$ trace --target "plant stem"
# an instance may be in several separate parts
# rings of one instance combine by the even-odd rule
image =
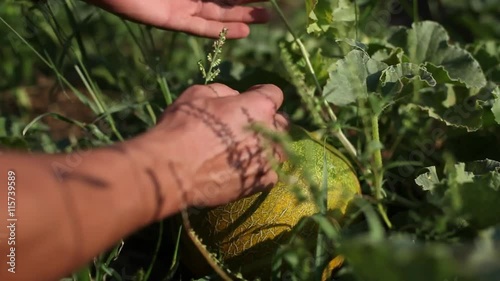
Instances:
[[[357,152],[355,148],[345,135],[339,128],[338,130],[333,132],[335,136],[336,136],[353,159],[357,159]],[[331,120],[335,122],[338,120],[337,117],[330,106],[326,100],[323,100],[325,107],[326,107]]]
[[[93,99],[95,104],[96,104],[100,114],[104,114],[112,130],[115,135],[120,141],[125,141],[121,134],[118,130],[116,126],[115,122],[111,114],[107,110],[104,102],[99,92],[100,91],[92,82],[90,76],[87,71],[83,63],[79,57],[77,57],[81,66],[81,70],[76,64],[75,67],[76,70]]]
[[[373,157],[373,168],[375,191],[375,197],[377,201],[379,212],[387,226],[392,229],[392,225],[381,202],[383,198],[382,193],[382,187],[384,174],[382,156],[381,148],[377,147],[374,152]],[[380,143],[379,125],[378,123],[379,121],[378,114],[374,114],[371,118],[372,136],[373,141]]]
[[[64,1],[64,7],[69,21],[75,34],[76,41],[79,47],[83,60],[86,61],[88,60],[88,53],[83,42],[84,42],[82,38],[80,30],[82,29],[78,26],[78,23],[74,15],[74,7],[70,7],[68,3]]]
[[[173,100],[172,95],[168,86],[168,83],[163,75],[159,74],[157,74],[157,83],[160,85],[161,91],[163,95],[167,106],[172,104],[173,102]]]
[[[383,176],[383,165],[381,149],[379,146],[374,152],[373,159],[374,157],[374,162],[375,184],[375,197],[378,201],[382,199],[382,193],[381,189]],[[372,133],[372,137],[374,141],[380,143],[379,129],[378,120],[378,116],[374,114],[371,118]]]
[[[413,17],[413,11],[411,5],[409,5],[407,0],[399,0],[399,2],[408,16],[411,17]]]
[[[271,2],[278,13],[280,17],[285,24],[287,28],[287,29],[291,34],[294,39],[294,40],[299,47],[304,59],[305,59],[306,65],[308,69],[314,80],[317,90],[320,91],[321,87],[321,86],[318,80],[309,58],[309,55],[305,47],[302,42],[298,37],[293,30],[293,29],[286,18],[281,9],[276,2],[276,0],[271,0]]]
[[[419,22],[419,13],[418,0],[413,0],[413,18],[414,22]]]
[[[153,268],[156,262],[158,254],[160,250],[160,247],[162,243],[163,231],[164,228],[163,221],[160,221],[159,224],[159,230],[157,242],[153,256],[150,264],[147,271],[146,271],[145,275],[142,280],[144,281],[148,281],[149,278],[151,274]]]
[[[275,0],[271,0],[272,5],[278,13],[280,17],[285,24],[288,30],[294,39],[295,43],[299,46],[301,53],[306,63],[307,68],[315,83],[317,92],[321,95],[321,86],[318,80],[309,58],[309,55],[304,45],[295,33],[292,28],[282,11]],[[340,129],[333,132],[333,133],[339,140],[350,155],[355,159],[357,158],[357,152],[354,146],[350,142]],[[332,121],[337,121],[337,117],[331,108],[326,100],[323,100],[323,103],[328,112],[329,116]]]
[[[359,6],[356,1],[354,1],[355,9],[355,23],[356,27],[355,38],[356,41],[359,41]]]
[[[148,102],[146,105],[146,109],[148,113],[150,116],[152,123],[155,124],[157,123],[157,119],[152,107],[150,103]]]

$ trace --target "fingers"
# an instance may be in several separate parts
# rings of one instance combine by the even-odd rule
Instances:
[[[227,28],[228,32],[226,36],[229,39],[235,39],[247,37],[250,32],[249,23],[263,23],[269,21],[269,13],[264,9],[260,7],[256,7],[234,6],[230,3],[225,4],[220,2],[203,2],[199,9],[192,16],[186,17],[182,17],[178,16],[172,19],[171,23],[166,27],[179,30],[200,36],[214,38],[218,38],[220,32],[223,28]],[[258,1],[243,1],[244,4]]]
[[[251,99],[256,99],[254,100],[261,99],[266,100],[274,105],[276,111],[283,103],[283,94],[282,90],[278,87],[272,84],[262,84],[260,85],[256,85],[250,88],[244,93],[246,98]]]
[[[282,133],[286,132],[288,129],[289,125],[289,121],[287,117],[280,113],[277,113],[274,117],[273,125],[276,131]],[[272,152],[274,157],[278,162],[282,162],[285,161],[287,157],[286,153],[279,143],[273,143],[272,148]]]
[[[191,16],[189,17],[183,17],[175,18],[171,25],[164,27],[170,29],[179,30],[191,34],[204,37],[213,38],[215,39],[219,37],[219,34],[223,28],[227,28],[228,32],[225,38],[231,39],[235,39],[244,38],[248,36],[250,32],[250,28],[246,23],[238,22],[223,22],[214,20],[210,20],[197,16]]]
[[[205,98],[214,98],[234,96],[239,95],[239,92],[223,84],[217,83],[205,85],[196,85],[192,86],[185,91],[177,100],[177,102],[185,102],[196,99]]]
[[[285,117],[285,115],[281,113],[277,113],[274,118],[274,120],[273,124],[275,129],[280,132],[284,132],[288,130],[289,125],[289,121],[287,117]]]
[[[263,2],[267,2],[270,0],[214,0],[211,2],[215,2],[224,5],[238,5],[254,3]]]
[[[263,2],[267,2],[270,0],[233,0],[238,2],[238,4],[245,4],[254,3]]]
[[[232,6],[230,5],[226,6],[222,6],[218,4],[210,2],[205,2],[202,7],[200,11],[196,16],[209,20],[224,22],[230,22],[253,23],[266,23],[269,19],[269,14],[266,9],[259,7]]]
[[[250,88],[245,92],[238,96],[238,102],[240,103],[250,110],[251,115],[255,117],[259,120],[266,119],[270,117],[274,117],[278,108],[282,105],[283,101],[283,93],[280,88],[274,85],[268,84],[262,85],[257,85]]]

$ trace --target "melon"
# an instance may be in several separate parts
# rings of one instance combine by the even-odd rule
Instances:
[[[291,149],[296,155],[294,164],[286,160],[282,166],[282,172],[286,175],[286,179],[281,178],[274,188],[269,191],[258,193],[228,204],[207,210],[191,212],[190,218],[192,227],[196,233],[209,250],[223,260],[224,264],[234,272],[241,272],[245,278],[259,278],[263,280],[267,280],[271,269],[272,257],[280,245],[287,243],[295,226],[303,219],[319,212],[319,207],[314,203],[309,182],[314,182],[318,187],[322,186],[325,164],[327,173],[328,193],[327,203],[328,209],[328,215],[340,222],[347,211],[349,203],[360,191],[360,185],[354,169],[349,162],[339,151],[327,144],[314,138],[310,133],[299,127],[293,125],[289,133],[292,140]],[[182,257],[185,265],[199,277],[211,272],[201,256],[196,257],[196,252],[191,244],[191,249],[184,249]],[[309,231],[303,231],[299,234],[305,237],[315,235],[314,227],[310,227]],[[297,197],[297,190],[302,195],[300,201]],[[190,242],[184,241],[184,246]]]

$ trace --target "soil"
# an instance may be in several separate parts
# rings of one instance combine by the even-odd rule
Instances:
[[[96,118],[92,110],[81,102],[76,95],[66,88],[64,88],[55,79],[39,75],[35,85],[23,86],[8,91],[0,94],[0,116],[16,116],[24,119],[28,122],[40,115],[49,112],[57,113],[69,118],[85,123],[90,123]],[[67,138],[70,136],[80,137],[83,135],[83,131],[75,125],[48,116],[41,119],[50,129],[50,134],[55,141]],[[77,87],[79,91],[87,95],[87,91],[82,87]]]

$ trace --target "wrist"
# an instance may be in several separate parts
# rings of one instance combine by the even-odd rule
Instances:
[[[186,197],[187,192],[190,188],[187,179],[186,166],[182,158],[177,156],[182,154],[182,142],[177,139],[174,133],[164,133],[158,134],[153,130],[122,144],[132,166],[142,193],[143,202],[142,207],[147,216],[149,222],[160,220],[167,216],[172,215],[187,207],[188,203]]]

